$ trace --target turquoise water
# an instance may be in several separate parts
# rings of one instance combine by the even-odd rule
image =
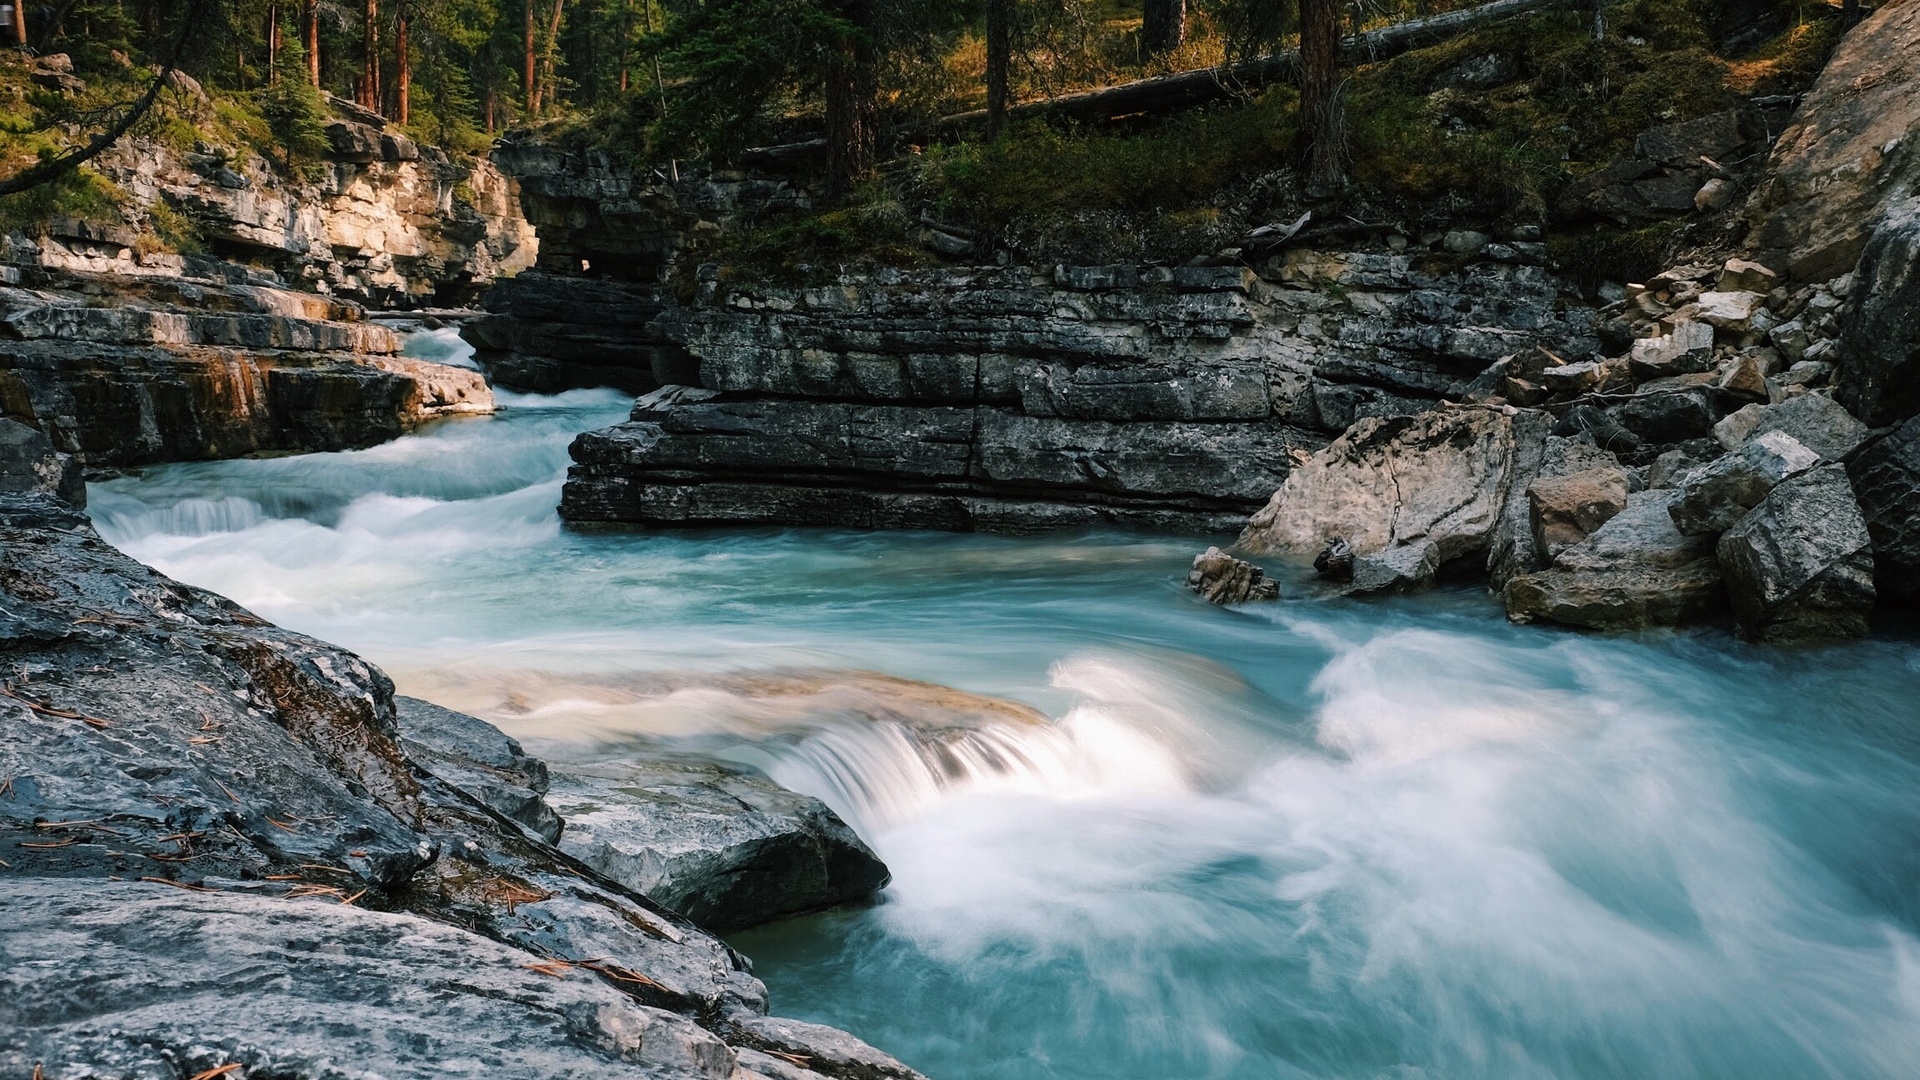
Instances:
[[[1232,611],[1202,605],[1179,586],[1199,539],[1099,533],[1036,539],[779,530],[629,534],[566,533],[552,514],[571,434],[621,418],[628,401],[607,392],[503,398],[507,409],[356,453],[162,467],[93,487],[93,513],[110,540],[174,576],[224,592],[273,620],[350,647],[386,667],[403,689],[484,715],[561,759],[620,754],[637,744],[693,745],[741,759],[836,805],[894,869],[883,902],[739,935],[781,1012],[849,1028],[940,1080],[1031,1078],[1913,1077],[1920,1074],[1920,652],[1907,640],[1785,652],[1750,649],[1716,632],[1619,640],[1510,626],[1471,588],[1381,604],[1298,601]],[[1037,708],[1037,722],[1008,706],[898,681],[922,680]]]

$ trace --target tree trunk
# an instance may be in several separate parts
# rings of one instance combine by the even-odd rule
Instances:
[[[623,95],[629,91],[629,55],[631,32],[631,0],[622,0],[621,8],[619,64],[619,90]]]
[[[1015,0],[989,0],[986,15],[986,67],[985,78],[987,121],[986,133],[989,139],[997,137],[1003,128],[1010,99],[1010,64],[1012,48],[1014,8]]]
[[[846,201],[856,185],[871,171],[876,141],[877,102],[876,54],[871,35],[874,21],[871,0],[844,0],[840,11],[854,29],[852,37],[839,46],[828,67],[825,86],[828,199],[834,203]]]
[[[268,85],[275,85],[278,81],[278,60],[281,42],[280,12],[278,0],[270,0],[267,11],[267,42],[268,58],[267,63]]]
[[[410,81],[409,26],[408,10],[406,0],[398,0],[395,47],[396,63],[396,119],[399,124],[406,125],[410,118]]]
[[[364,0],[363,66],[359,98],[362,106],[376,112],[381,111],[380,83],[380,62],[377,0]]]
[[[1324,188],[1336,185],[1344,179],[1345,139],[1339,72],[1340,36],[1340,13],[1337,0],[1299,0],[1301,19],[1301,119],[1307,138],[1307,175],[1310,186]]]
[[[1186,0],[1144,0],[1141,36],[1141,51],[1144,58],[1151,59],[1173,51],[1184,42],[1186,31]]]
[[[558,37],[563,19],[564,0],[554,0],[543,50],[540,78],[543,101],[548,107],[557,104],[556,57],[558,49]]]
[[[24,8],[26,0],[0,0],[9,3],[10,7],[9,29],[11,41],[16,44],[23,47],[28,44],[28,32]]]
[[[535,37],[536,23],[534,6],[537,0],[525,0],[524,65],[523,85],[525,94],[527,115],[530,119],[537,116],[539,100],[537,95]]]
[[[656,50],[651,59],[652,78],[658,97],[661,115],[665,116],[667,109],[667,98],[665,92],[658,52]],[[654,28],[651,12],[653,0],[641,0],[643,8],[644,29],[649,36],[653,34]]]
[[[303,18],[307,65],[311,84],[317,88],[321,85],[321,65],[318,0],[305,0]]]

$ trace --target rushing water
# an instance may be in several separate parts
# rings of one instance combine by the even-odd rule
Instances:
[[[1472,590],[1369,605],[1299,601],[1229,612],[1201,604],[1178,586],[1196,540],[1104,533],[1037,539],[799,531],[574,534],[552,515],[571,434],[620,418],[628,401],[605,391],[502,398],[507,409],[362,452],[163,467],[93,487],[95,519],[114,543],[177,577],[222,591],[271,619],[353,648],[388,668],[402,689],[484,715],[558,758],[596,758],[664,742],[726,754],[829,801],[874,845],[895,873],[884,902],[740,935],[782,1012],[849,1028],[941,1080],[1024,1078],[1912,1077],[1920,1074],[1920,653],[1904,641],[1799,651],[1750,650],[1715,632],[1628,640],[1510,627]],[[445,334],[414,338],[414,352],[459,355]]]

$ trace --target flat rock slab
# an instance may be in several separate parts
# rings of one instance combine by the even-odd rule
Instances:
[[[187,1076],[239,1062],[247,1075],[299,1080],[343,1077],[428,1078],[727,1078],[734,1073],[734,1054],[720,1039],[679,1015],[643,1006],[585,970],[541,967],[543,958],[441,923],[335,903],[220,892],[193,892],[158,884],[0,878],[0,1001],[0,1075],[68,1075]]]
[[[883,863],[822,801],[786,790],[769,780],[716,762],[655,760],[641,763],[568,766],[554,773],[546,800],[567,821],[560,848],[595,869],[714,931],[734,930],[838,904],[868,899],[891,878]]]

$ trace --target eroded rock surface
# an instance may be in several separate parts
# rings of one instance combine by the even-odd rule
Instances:
[[[1920,595],[1920,417],[1915,417],[1865,449],[1848,464],[1849,479],[1858,498],[1874,548],[1877,589],[1886,595],[1910,600]]]
[[[714,930],[730,931],[833,905],[869,899],[889,881],[890,873],[870,849],[823,803],[736,768],[696,759],[565,765],[556,770],[545,799],[567,823],[560,847],[587,865]]]
[[[1830,463],[1789,479],[1774,487],[1765,499],[1720,538],[1718,550],[1741,633],[1754,640],[1774,643],[1864,636],[1875,601],[1873,546],[1867,527],[1843,467]]]
[[[1677,494],[1671,490],[1651,490],[1629,494],[1626,506],[1585,539],[1557,554],[1547,569],[1515,576],[1504,585],[1504,599],[1509,617],[1521,622],[1540,620],[1599,630],[1629,630],[1652,626],[1673,626],[1708,618],[1725,606],[1720,571],[1714,560],[1712,538],[1685,535],[1675,526],[1670,508]]]
[[[1196,557],[1186,582],[1188,587],[1212,603],[1226,605],[1237,604],[1255,600],[1270,600],[1279,597],[1279,585],[1277,581],[1267,578],[1262,568],[1227,554],[1217,547],[1211,547]]]

